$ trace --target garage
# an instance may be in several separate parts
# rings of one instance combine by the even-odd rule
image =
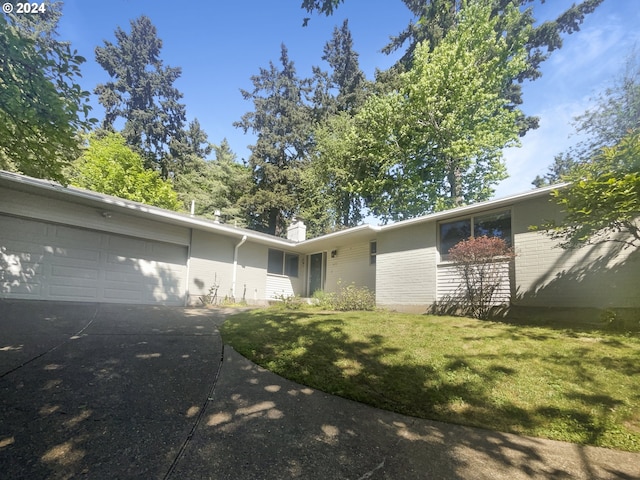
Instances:
[[[186,293],[188,246],[72,226],[0,214],[0,295],[6,298],[148,304],[183,305]]]

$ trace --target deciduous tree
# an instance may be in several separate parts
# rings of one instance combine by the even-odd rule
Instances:
[[[575,118],[576,132],[586,135],[586,139],[562,154],[556,156],[553,163],[543,177],[537,176],[532,183],[537,187],[560,182],[568,176],[576,165],[586,162],[599,155],[602,148],[614,146],[631,132],[640,128],[640,51],[635,47],[630,53],[621,72],[615,76],[610,87],[596,97],[593,107]]]
[[[179,206],[178,198],[169,181],[161,179],[158,173],[144,168],[142,157],[125,144],[125,140],[120,134],[110,133],[101,138],[91,134],[88,141],[88,146],[81,156],[72,167],[70,175],[71,185],[110,195],[168,209],[177,210]]]
[[[0,125],[0,168],[17,171],[32,176],[51,179],[66,183],[63,171],[64,166],[75,159],[80,153],[77,131],[90,128],[93,122],[88,116],[90,109],[88,104],[89,92],[83,91],[77,82],[80,72],[80,65],[86,60],[70,48],[69,44],[57,41],[55,37],[55,25],[59,16],[59,10],[52,10],[49,15],[43,14],[49,23],[44,26],[35,20],[27,21],[13,16],[11,24],[0,15]]]
[[[569,186],[554,192],[555,199],[564,210],[565,216],[561,223],[548,225],[552,237],[562,240],[561,247],[571,248],[583,245],[610,241],[617,242],[636,248],[640,248],[640,129],[636,129],[625,136],[614,146],[602,148],[600,152],[589,160],[574,167],[566,179],[571,182]]]
[[[519,112],[509,107],[503,87],[526,68],[525,33],[519,39],[508,40],[494,33],[498,22],[519,22],[521,14],[516,7],[507,8],[501,18],[492,16],[489,4],[472,3],[460,12],[456,27],[432,50],[427,43],[417,46],[412,69],[400,76],[398,90],[390,94],[371,97],[356,116],[356,150],[351,154],[365,174],[355,180],[356,190],[361,193],[374,213],[386,220],[397,220],[487,199],[493,194],[492,186],[506,176],[502,158],[502,148],[518,144]]]

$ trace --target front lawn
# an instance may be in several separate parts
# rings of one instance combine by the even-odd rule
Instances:
[[[512,325],[464,318],[372,312],[324,313],[267,309],[246,312],[231,316],[222,327],[223,340],[252,361],[282,376],[317,389],[382,408],[417,417],[572,442],[640,452],[640,338],[631,335]]]

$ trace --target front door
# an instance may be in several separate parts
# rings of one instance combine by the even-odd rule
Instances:
[[[309,264],[309,296],[312,296],[315,291],[323,289],[323,253],[318,253],[310,255]]]

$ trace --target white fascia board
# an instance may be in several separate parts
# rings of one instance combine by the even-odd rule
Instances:
[[[547,195],[556,190],[562,189],[567,187],[570,183],[560,183],[553,185],[539,188],[522,193],[506,197],[486,201],[464,206],[442,211],[423,216],[401,221],[388,225],[380,227],[380,231],[385,231],[425,222],[437,221],[439,220],[473,214],[481,211],[495,209],[504,206],[508,206],[521,201]]]
[[[238,238],[245,236],[255,242],[289,249],[293,249],[296,244],[288,240],[265,234],[222,224],[218,224],[211,221],[132,201],[71,186],[65,187],[53,181],[38,179],[14,173],[0,170],[0,186],[5,183],[9,186],[20,187],[27,192],[38,192],[42,194],[54,194],[82,204],[89,205],[107,210],[118,211],[140,216],[162,222],[209,231]]]
[[[39,179],[0,170],[0,183],[17,184],[28,190],[36,190],[54,192],[61,196],[72,197],[85,203],[127,211],[131,214],[154,218],[158,221],[214,232],[238,238],[245,236],[253,242],[285,249],[307,251],[351,237],[366,237],[368,233],[372,234],[420,223],[433,221],[465,215],[509,205],[530,198],[547,195],[553,191],[564,188],[570,184],[563,183],[535,189],[523,193],[434,213],[384,226],[361,225],[297,243],[289,240],[249,230],[216,223],[212,221],[183,214],[71,186],[65,187],[53,181]]]
[[[317,237],[301,242],[296,245],[296,249],[303,253],[315,253],[319,251],[325,251],[342,246],[346,243],[370,240],[375,240],[380,227],[366,224]]]

